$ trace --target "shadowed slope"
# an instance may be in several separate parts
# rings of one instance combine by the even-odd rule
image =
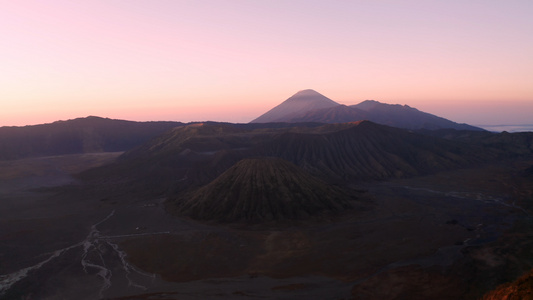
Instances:
[[[241,129],[232,124],[205,122],[207,123],[196,123],[174,128],[161,135],[156,137],[149,142],[127,152],[123,155],[122,159],[136,158],[146,156],[148,153],[150,156],[159,155],[176,154],[184,151],[189,152],[204,153],[233,148],[245,147],[249,144],[246,139],[239,136],[240,133],[246,132],[246,129]]]
[[[321,174],[331,178],[354,179],[382,179],[392,177],[401,177],[418,175],[470,165],[474,162],[489,159],[494,157],[490,150],[483,153],[477,153],[479,148],[432,137],[411,133],[401,129],[380,125],[367,121],[357,122],[346,128],[345,124],[339,124],[339,130],[325,134],[305,134],[288,132],[278,136],[263,146],[267,155],[277,156],[292,162],[314,174]]]
[[[19,127],[0,127],[0,160],[20,159],[20,158],[96,152],[115,152],[128,150],[143,143],[156,136],[174,127],[184,125],[179,122],[139,122],[109,119],[91,116],[91,117],[82,118],[39,125]]]
[[[410,107],[406,105],[394,105],[383,103],[373,100],[367,100],[355,105],[349,106],[365,112],[368,120],[380,124],[408,129],[427,129],[432,130],[444,128],[450,128],[458,130],[469,130],[484,131],[483,129],[466,124],[460,124],[435,115],[420,111],[418,109]]]
[[[339,105],[334,107],[319,109],[310,111],[303,114],[300,114],[285,121],[294,123],[303,122],[309,122],[332,123],[342,123],[358,121],[368,119],[365,111],[356,108],[343,105]]]
[[[175,212],[198,219],[221,221],[225,222],[242,221],[263,221],[285,219],[297,219],[325,211],[336,211],[343,208],[350,207],[349,201],[350,197],[344,192],[313,177],[294,165],[284,160],[275,158],[260,158],[258,159],[244,159],[240,161],[209,184],[186,196],[173,202]]]

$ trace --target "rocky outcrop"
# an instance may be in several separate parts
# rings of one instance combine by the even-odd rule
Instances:
[[[524,275],[515,281],[511,283],[507,283],[499,286],[494,290],[486,294],[481,300],[533,300],[533,269],[530,272]]]

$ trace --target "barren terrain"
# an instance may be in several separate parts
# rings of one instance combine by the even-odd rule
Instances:
[[[119,153],[100,153],[0,162],[0,289],[3,299],[221,299],[250,299],[260,297],[283,299],[309,299],[309,295],[323,299],[474,299],[504,282],[513,280],[533,267],[533,226],[531,221],[533,180],[525,171],[533,165],[533,160],[491,163],[478,168],[441,172],[434,175],[384,181],[353,182],[351,188],[359,191],[361,200],[368,204],[364,208],[348,210],[341,214],[296,221],[287,221],[247,225],[197,221],[169,215],[165,210],[165,198],[130,195],[109,196],[108,191],[77,182],[71,175],[84,169],[112,161]]]

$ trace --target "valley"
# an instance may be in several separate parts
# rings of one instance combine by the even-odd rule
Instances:
[[[351,187],[357,190],[358,200],[368,204],[364,208],[349,210],[337,215],[325,215],[310,219],[292,220],[252,224],[205,222],[169,215],[165,210],[165,198],[139,198],[135,196],[105,199],[106,192],[80,184],[57,188],[53,185],[63,185],[71,170],[80,171],[85,166],[94,166],[118,156],[111,152],[105,160],[87,160],[81,155],[75,164],[72,156],[47,158],[56,165],[64,163],[63,172],[49,173],[47,167],[41,167],[47,179],[40,182],[22,172],[15,172],[40,161],[33,159],[21,160],[2,165],[2,174],[11,169],[11,180],[18,181],[18,195],[7,184],[2,187],[3,195],[32,199],[33,212],[24,209],[25,202],[13,201],[8,213],[3,206],[0,274],[3,298],[14,299],[25,297],[44,299],[76,298],[81,299],[150,299],[158,297],[169,299],[253,298],[306,299],[310,293],[325,299],[396,299],[408,295],[412,299],[475,299],[505,280],[511,280],[533,267],[529,250],[533,246],[530,239],[519,237],[531,235],[531,198],[533,187],[527,176],[519,174],[533,164],[531,159],[488,164],[479,167],[446,171],[431,175],[376,181],[354,182]]]

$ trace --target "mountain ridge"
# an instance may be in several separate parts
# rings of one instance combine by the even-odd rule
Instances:
[[[168,122],[164,121],[146,122],[138,122],[89,116],[84,118],[80,118],[44,124],[18,127],[0,127],[0,160],[10,160],[31,157],[47,156],[82,153],[101,152],[115,152],[129,150],[174,127],[184,125],[180,122]]]
[[[350,106],[351,107],[365,111],[369,120],[380,124],[409,129],[426,129],[433,130],[447,128],[459,130],[464,130],[485,131],[482,129],[471,125],[453,122],[449,120],[429,113],[423,112],[407,105],[381,103],[381,102],[374,100],[366,100],[358,104]]]
[[[340,104],[324,96],[313,90],[305,90],[297,93],[249,123],[287,122],[291,123],[306,122],[339,123],[367,120],[384,125],[413,130],[427,129],[432,130],[447,128],[459,130],[467,130],[484,131],[484,129],[470,125],[457,123],[435,115],[421,111],[408,105],[390,104],[382,103],[375,100],[366,100],[358,104],[348,106]],[[291,105],[295,98],[298,102],[298,106]],[[316,104],[319,101],[320,105]]]

